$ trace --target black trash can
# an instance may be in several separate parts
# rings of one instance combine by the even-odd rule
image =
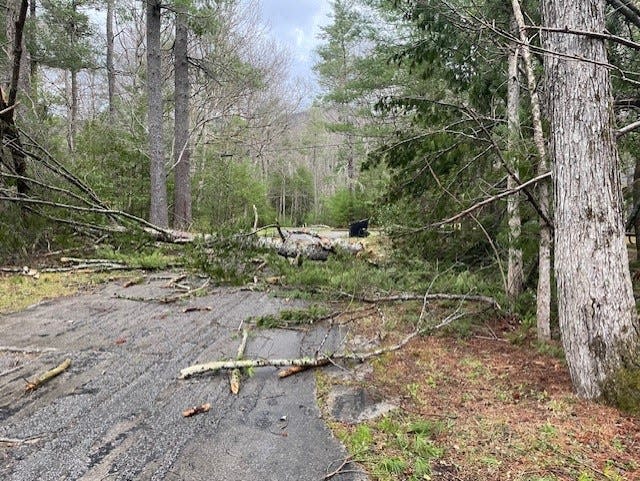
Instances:
[[[369,232],[367,231],[369,220],[368,218],[357,221],[353,222],[349,225],[349,237],[365,237],[369,235]]]

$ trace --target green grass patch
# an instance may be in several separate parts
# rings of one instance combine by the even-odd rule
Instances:
[[[77,273],[43,273],[37,278],[20,275],[0,275],[0,282],[0,313],[6,313],[18,311],[44,300],[57,298],[74,294],[82,288],[93,286],[113,279],[113,273]]]
[[[334,423],[332,427],[339,439],[343,442],[354,459],[364,465],[374,481],[389,481],[401,478],[413,481],[430,479],[432,463],[444,456],[444,449],[437,444],[436,437],[447,428],[444,423],[427,421],[416,416],[397,413],[390,413],[375,421],[353,427]]]

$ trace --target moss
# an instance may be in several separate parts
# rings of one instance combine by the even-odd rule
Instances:
[[[631,414],[640,415],[640,367],[623,367],[609,377],[603,385],[603,396],[605,401],[623,411]]]

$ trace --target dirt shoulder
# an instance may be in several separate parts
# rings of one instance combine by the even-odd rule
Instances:
[[[368,397],[394,402],[397,409],[378,419],[358,424],[336,421],[330,424],[355,457],[376,480],[415,480],[426,479],[458,481],[505,480],[530,481],[575,480],[584,481],[607,480],[640,480],[640,420],[607,406],[579,399],[573,394],[568,371],[556,348],[547,345],[545,353],[528,339],[518,345],[513,342],[516,326],[508,319],[494,319],[460,333],[454,325],[452,331],[415,339],[403,349],[371,361],[371,369],[358,385],[366,390]],[[360,335],[368,338],[393,337],[393,332],[376,332],[383,321],[369,319],[360,326]],[[327,375],[324,379],[326,396],[330,398],[331,384],[342,383]],[[382,313],[388,321],[402,306],[392,306]]]

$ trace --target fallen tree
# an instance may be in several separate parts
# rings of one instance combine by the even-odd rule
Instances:
[[[336,353],[329,355],[319,355],[312,357],[305,357],[289,359],[247,359],[214,361],[190,366],[181,370],[178,379],[187,379],[194,376],[209,373],[216,373],[222,370],[229,370],[246,368],[269,367],[288,367],[311,368],[320,367],[343,361],[363,362],[374,357],[399,350],[419,335],[424,335],[441,328],[462,317],[464,313],[455,312],[435,326],[423,329],[420,328],[424,312],[424,307],[417,328],[397,344],[365,352],[345,353]],[[301,371],[297,369],[286,371],[286,375],[278,376],[283,378]]]

